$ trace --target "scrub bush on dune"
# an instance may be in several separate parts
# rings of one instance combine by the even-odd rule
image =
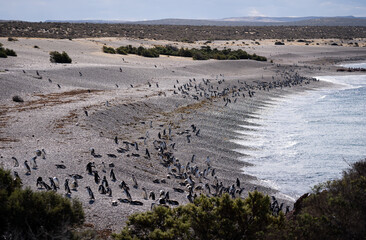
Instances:
[[[76,200],[71,200],[52,191],[46,192],[33,192],[30,188],[22,189],[20,179],[11,177],[10,171],[6,171],[0,168],[0,239],[69,239],[72,234],[72,227],[81,225],[84,220],[84,214],[81,203]]]
[[[56,51],[52,51],[54,52],[50,52],[50,61],[54,63],[71,63],[72,61],[72,60],[64,50],[62,53],[60,53]]]

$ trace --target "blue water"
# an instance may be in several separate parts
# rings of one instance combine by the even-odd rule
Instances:
[[[244,173],[256,176],[260,179],[260,183],[277,189],[284,194],[294,199],[307,192],[316,184],[341,177],[343,171],[348,168],[348,164],[366,158],[366,75],[352,75],[354,76],[317,77],[321,80],[331,81],[340,84],[340,88],[305,92],[300,95],[293,95],[277,101],[276,106],[261,110],[261,119],[251,121],[260,125],[259,127],[252,127],[256,132],[238,132],[239,138],[243,134],[242,139],[234,141],[244,146],[251,146],[253,150],[238,149],[238,151],[253,156],[242,160],[252,163],[254,167],[247,167],[243,169]],[[356,67],[366,67],[365,63]],[[249,133],[251,137],[247,138]]]

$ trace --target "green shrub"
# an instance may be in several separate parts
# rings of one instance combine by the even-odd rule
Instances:
[[[7,58],[7,54],[6,54],[4,49],[0,48],[0,58]]]
[[[7,58],[7,56],[17,56],[16,52],[14,50],[6,48],[7,49],[3,48],[3,46],[0,42],[0,58]]]
[[[16,52],[14,50],[6,48],[5,50],[5,54],[8,56],[17,56]]]
[[[270,239],[346,239],[364,239],[366,235],[366,203],[365,199],[366,195],[366,159],[352,165],[352,168],[344,173],[342,179],[331,181],[315,186],[311,195],[298,204],[298,212],[283,225],[272,231],[267,238]]]
[[[210,58],[205,54],[201,52],[197,51],[195,53],[194,51],[192,58],[193,56],[193,60],[207,60]]]
[[[64,50],[62,53],[60,53],[56,51],[52,51],[54,52],[50,52],[50,61],[54,63],[71,63],[72,61],[72,60]]]
[[[8,36],[8,41],[18,41],[18,39],[17,38],[9,37]]]
[[[111,47],[103,46],[103,52],[105,53],[116,54],[116,50],[115,49]]]
[[[145,57],[155,58],[159,57],[159,54],[156,49],[152,48],[153,49],[146,49],[142,50],[141,55]]]
[[[11,177],[10,172],[0,169],[0,235],[2,239],[54,239],[52,238],[65,239],[70,237],[70,230],[72,226],[81,224],[84,220],[84,215],[80,201],[74,200],[72,201],[52,191],[48,192],[34,192],[27,187],[24,191],[20,186],[20,181]]]
[[[118,240],[123,239],[255,239],[266,231],[268,225],[277,223],[283,220],[283,214],[279,217],[273,217],[270,212],[268,207],[270,203],[269,197],[256,191],[250,194],[246,200],[238,199],[233,200],[227,193],[220,198],[213,197],[209,198],[203,195],[198,198],[191,204],[172,209],[163,207],[156,207],[150,212],[140,213],[130,216],[126,227],[122,230],[120,234],[114,234],[114,238]]]
[[[230,49],[219,50],[216,48],[213,49],[209,46],[203,46],[199,49],[194,48],[190,49],[186,48],[182,48],[178,49],[177,47],[171,45],[167,45],[163,46],[157,45],[152,48],[145,48],[141,46],[137,48],[130,45],[126,46],[121,46],[117,49],[109,48],[105,46],[103,47],[103,51],[107,53],[116,53],[124,55],[131,54],[135,54],[146,57],[150,57],[155,58],[160,56],[160,54],[171,56],[191,57],[195,60],[206,60],[211,59],[224,60],[231,59],[229,60],[247,59],[251,59],[259,61],[266,61],[266,58],[255,54],[251,55],[241,49],[233,51]]]
[[[124,48],[126,47],[120,47],[116,49],[116,53],[124,55],[127,55],[128,53],[126,49]]]

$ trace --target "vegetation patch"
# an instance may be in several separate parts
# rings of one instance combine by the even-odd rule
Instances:
[[[11,49],[6,48],[5,49],[1,43],[0,44],[0,58],[7,58],[8,56],[12,56],[16,57],[17,55],[15,51]]]
[[[103,52],[113,54],[117,53],[116,52],[116,50],[115,49],[111,47],[103,46]]]
[[[12,97],[12,100],[15,102],[24,102],[24,101],[20,96],[16,95]]]
[[[141,46],[137,48],[130,45],[127,46],[122,46],[112,51],[111,48],[103,47],[103,52],[110,53],[110,51],[115,52],[119,54],[125,55],[130,54],[135,54],[146,57],[156,58],[162,55],[174,56],[187,57],[191,57],[195,60],[206,60],[210,59],[223,60],[229,60],[250,59],[258,61],[267,61],[266,57],[255,55],[257,54],[248,54],[247,52],[240,49],[236,50],[227,49],[219,50],[216,48],[213,49],[209,46],[202,46],[201,49],[191,48],[193,49],[183,48],[178,48],[174,46],[169,45],[161,46],[156,46],[152,48],[145,48]]]
[[[54,63],[71,63],[72,61],[72,60],[64,50],[62,53],[60,53],[57,51],[53,51],[51,52],[50,53],[50,61]]]
[[[8,36],[8,41],[18,41],[18,39],[17,38],[9,37]]]
[[[272,215],[269,208],[270,202],[270,198],[256,191],[249,194],[248,198],[244,200],[240,199],[232,199],[227,193],[220,198],[215,197],[209,198],[203,195],[196,199],[193,204],[190,204],[173,209],[160,206],[155,208],[150,212],[135,214],[130,217],[125,228],[118,234],[114,234],[114,238],[119,240],[126,239],[211,239],[256,239],[267,231],[269,225],[276,225],[285,220],[283,214],[276,217]]]
[[[71,227],[82,224],[84,220],[84,214],[81,203],[76,200],[71,200],[60,195],[52,191],[46,192],[34,192],[29,188],[21,189],[21,179],[15,176],[14,180],[9,171],[6,171],[0,168],[0,233],[1,239],[70,239],[71,235]]]

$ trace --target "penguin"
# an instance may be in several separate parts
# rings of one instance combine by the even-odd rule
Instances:
[[[51,186],[51,188],[55,191],[57,191],[57,187],[53,179],[54,178],[49,177],[50,182]]]
[[[146,148],[145,154],[149,160],[151,157],[148,149]]]
[[[22,184],[22,181],[17,171],[14,171],[14,177],[16,177],[12,180],[17,181],[19,181],[20,184]]]
[[[42,188],[43,186],[42,182],[43,184],[43,180],[42,177],[39,177],[37,178],[36,187],[38,187]]]
[[[58,188],[60,188],[59,181],[57,177],[54,177],[52,178],[54,183],[55,183],[56,188],[60,189]]]
[[[150,198],[155,201],[155,194],[152,190],[149,194],[149,200]]]
[[[79,187],[77,180],[75,176],[73,176],[73,180],[71,184],[71,186],[72,190],[77,191],[78,185]]]
[[[190,134],[186,136],[187,138],[187,142],[190,143],[191,142],[190,139],[191,135]]]
[[[25,160],[24,165],[27,170],[26,175],[30,175],[31,174],[31,170],[28,164],[28,162],[29,161]]]
[[[125,195],[126,193],[127,198],[131,203],[132,199],[132,198],[128,190],[126,189],[124,189]]]
[[[66,193],[66,194],[71,195],[71,191],[69,185],[69,179],[66,179],[64,185]]]
[[[94,195],[90,187],[88,185],[86,188],[88,192],[90,199],[92,200],[96,199],[94,197]]]
[[[143,199],[148,200],[148,197],[147,192],[145,188],[146,187],[142,187],[143,193]]]
[[[106,190],[104,186],[102,185],[100,185],[98,189],[98,192],[101,194],[106,194]]]
[[[92,168],[94,167],[93,163],[89,162],[86,167],[86,169],[89,175],[92,175],[93,173]]]
[[[116,180],[115,174],[113,169],[111,169],[110,172],[110,177],[113,182],[117,181]]]
[[[46,153],[44,149],[41,149],[41,155],[42,159],[46,159]]]
[[[31,159],[32,161],[32,167],[33,169],[37,169],[38,166],[36,160],[37,156],[36,156]]]
[[[14,161],[14,166],[12,167],[19,167],[19,163],[17,159],[18,158],[13,157],[12,158]]]
[[[112,189],[109,187],[107,187],[106,190],[106,195],[108,192],[108,196],[111,197],[112,197]]]
[[[44,188],[48,191],[52,190],[52,188],[47,184],[43,181],[42,180],[42,184]]]
[[[134,183],[134,187],[133,185],[134,188],[138,188],[138,185],[135,175],[132,174],[132,179]]]
[[[94,180],[96,184],[99,184],[100,179],[99,175],[97,171],[92,172],[94,173]]]
[[[106,166],[104,162],[102,162],[102,167],[103,165],[102,172],[106,173]],[[107,155],[108,155],[108,154],[107,153]],[[113,153],[113,155],[114,155],[114,154]],[[115,157],[116,157],[116,156],[115,155]]]
[[[106,176],[104,176],[102,181],[102,185],[106,187],[107,188],[109,186],[108,182],[106,178]]]
[[[125,182],[123,180],[119,186],[121,189],[129,189],[129,188]]]

